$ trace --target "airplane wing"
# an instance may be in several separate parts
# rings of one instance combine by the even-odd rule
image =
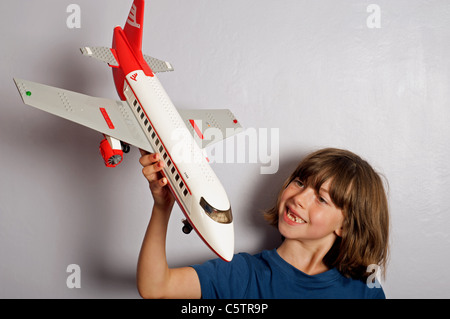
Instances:
[[[80,49],[83,55],[92,57],[98,60],[102,61],[106,63],[112,67],[118,67],[119,64],[115,56],[115,51],[107,47],[84,47]],[[173,71],[174,69],[170,63],[165,61],[160,60],[147,55],[143,55],[144,59],[148,64],[152,71],[156,73],[162,72]]]
[[[127,102],[94,97],[26,80],[14,79],[24,103],[90,128],[147,151],[154,152],[138,121],[131,111]],[[178,110],[187,127],[200,147],[204,148],[242,131],[242,127],[229,109],[201,109],[199,110]]]
[[[25,80],[18,79],[14,79],[24,103],[85,126],[150,152],[154,152],[140,125],[128,106],[127,102],[94,97]]]
[[[211,109],[189,110],[182,110],[178,109],[179,113],[185,122],[187,127],[200,147],[204,148],[217,142],[241,132],[243,129],[232,112],[227,109]]]

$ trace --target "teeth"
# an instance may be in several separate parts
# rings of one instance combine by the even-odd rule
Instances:
[[[297,216],[289,212],[288,211],[287,217],[291,220],[297,223],[305,223],[305,221]]]

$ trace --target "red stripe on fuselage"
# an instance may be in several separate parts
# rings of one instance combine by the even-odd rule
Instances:
[[[192,193],[186,182],[183,177],[178,168],[167,149],[163,141],[160,137],[160,136],[145,110],[145,109],[136,94],[129,82],[127,78],[125,78],[125,80],[128,86],[132,91],[134,96],[137,100],[139,104],[141,107],[141,109],[144,113],[146,118],[147,118],[161,143],[166,151],[166,152],[179,175],[190,195],[191,194],[192,196]],[[157,152],[157,150],[154,151]]]
[[[168,185],[177,202],[183,213],[187,219],[190,224],[201,239],[213,253],[215,253],[221,259],[226,262],[230,262],[231,261],[227,260],[220,255],[208,242],[202,235],[198,229],[196,228],[194,223],[193,223],[182,202],[177,195],[170,183],[166,184]],[[194,203],[194,204],[199,205],[198,203]],[[163,175],[165,175],[164,172]]]

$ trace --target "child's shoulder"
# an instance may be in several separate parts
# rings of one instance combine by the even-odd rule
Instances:
[[[277,255],[276,249],[272,249],[274,250],[264,250],[258,253],[254,254],[252,254],[244,252],[239,253],[235,255],[235,258],[237,262],[244,262],[248,264],[250,266],[261,267],[266,268],[269,264],[273,262],[274,259]]]

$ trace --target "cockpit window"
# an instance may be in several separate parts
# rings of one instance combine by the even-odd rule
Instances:
[[[232,215],[231,208],[225,211],[219,210],[213,207],[202,197],[201,196],[200,203],[201,207],[202,207],[208,216],[215,221],[220,223],[227,224],[231,223],[233,218],[232,219]]]

